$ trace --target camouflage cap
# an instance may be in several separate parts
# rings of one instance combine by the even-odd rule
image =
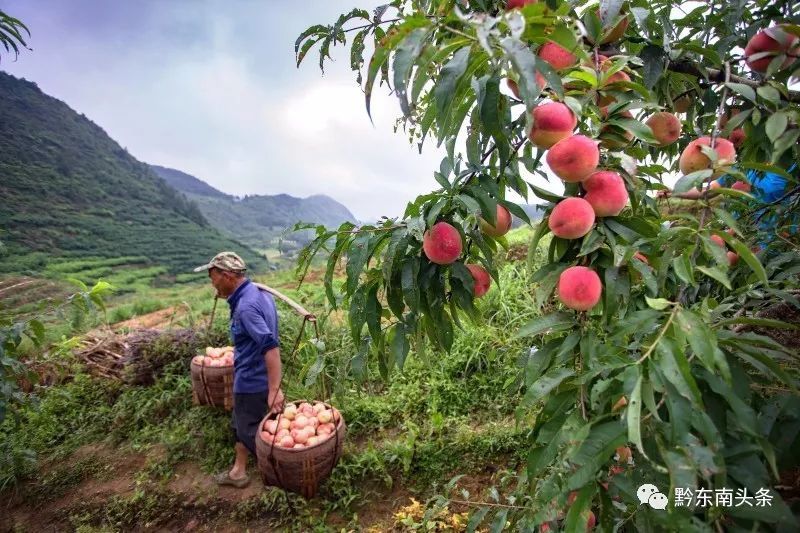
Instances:
[[[246,271],[246,265],[243,259],[234,252],[226,251],[227,252],[222,252],[213,257],[209,263],[199,266],[192,271],[196,272],[200,272],[204,270],[208,270],[215,267],[227,271],[240,273]]]

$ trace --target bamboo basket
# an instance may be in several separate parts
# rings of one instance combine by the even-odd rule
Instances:
[[[301,495],[308,499],[315,496],[321,482],[329,476],[341,457],[346,433],[345,421],[338,410],[327,404],[326,405],[333,413],[335,430],[328,439],[313,446],[300,449],[289,449],[280,447],[262,440],[259,432],[256,437],[257,463],[264,485],[275,486]],[[263,427],[264,422],[271,419],[277,419],[283,414],[272,414],[266,416],[259,427]],[[303,401],[295,401],[298,406]]]
[[[221,407],[229,411],[233,409],[234,394],[233,396],[234,370],[233,365],[218,367],[213,367],[193,362],[191,366],[191,371],[193,398],[193,404]]]

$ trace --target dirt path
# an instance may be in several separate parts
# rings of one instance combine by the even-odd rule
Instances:
[[[116,323],[111,326],[113,330],[132,329],[164,329],[168,327],[177,320],[183,316],[184,311],[177,306],[173,306]]]

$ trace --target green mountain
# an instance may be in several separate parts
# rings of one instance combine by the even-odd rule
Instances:
[[[346,221],[358,222],[346,207],[329,197],[322,195],[316,195],[305,198],[298,198],[287,195],[249,195],[242,198],[226,194],[210,186],[198,178],[177,170],[154,165],[150,167],[169,184],[198,206],[204,217],[215,227],[224,233],[256,249],[281,248],[285,250],[293,242],[304,243],[309,240],[310,232],[287,232],[299,221],[335,227]]]
[[[206,261],[220,250],[233,250],[242,255],[256,273],[267,269],[267,261],[246,245],[220,233],[204,216],[197,206],[163,180],[146,164],[138,161],[95,124],[60,101],[43,93],[35,84],[0,72],[0,243],[0,272],[13,273],[41,272],[60,262],[79,264],[82,260],[107,269],[121,269],[119,258],[131,257],[136,265],[156,268],[155,272],[168,279]]]

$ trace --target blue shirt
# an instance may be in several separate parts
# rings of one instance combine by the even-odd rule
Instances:
[[[752,187],[751,194],[758,203],[767,204],[779,200],[785,193],[788,189],[789,182],[783,177],[777,174],[768,172],[758,172],[750,169],[747,173],[747,177]],[[759,230],[767,240],[759,243],[762,247],[766,247],[768,243],[773,238],[778,222],[778,217],[774,216],[763,216],[760,210],[755,212],[756,218],[759,218],[758,227]],[[720,185],[729,186],[735,181],[729,176],[723,176],[717,180]],[[793,165],[789,168],[789,172],[793,171],[797,165]],[[793,232],[797,231],[796,223],[792,228]],[[738,216],[738,212],[733,214]]]
[[[234,394],[267,392],[268,387],[268,378],[264,352],[279,346],[277,311],[272,296],[257,287],[247,278],[227,299],[231,310],[230,321],[230,331],[234,346]]]

